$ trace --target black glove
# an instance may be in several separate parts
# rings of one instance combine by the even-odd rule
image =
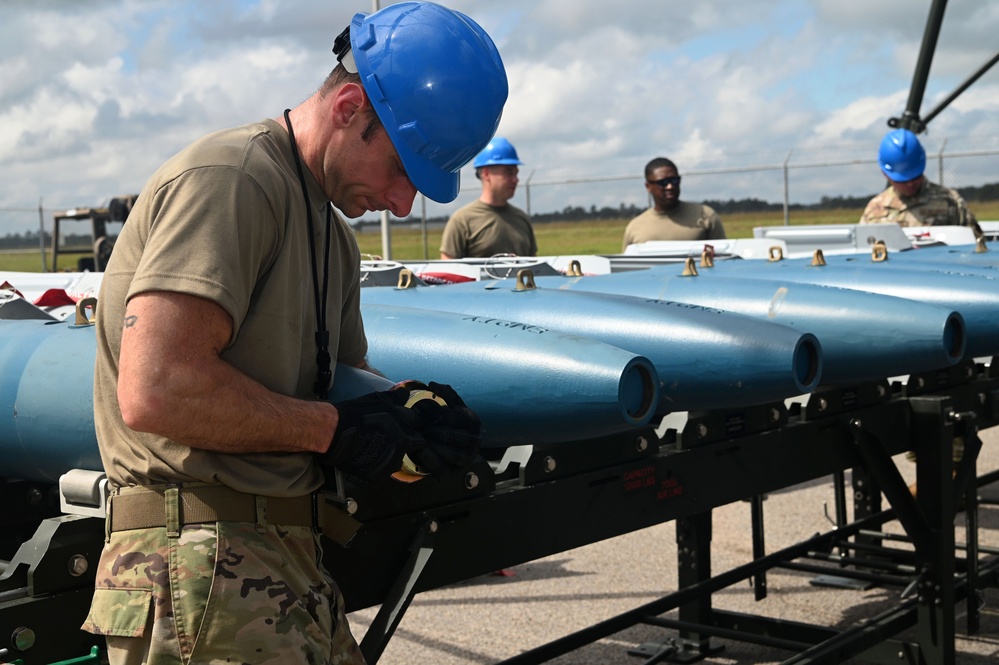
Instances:
[[[338,424],[329,449],[320,459],[320,463],[334,466],[350,475],[359,482],[366,483],[385,479],[402,467],[403,456],[424,448],[428,443],[418,430],[422,423],[419,415],[405,406],[411,392],[403,386],[386,391],[372,393],[336,404],[339,415]]]
[[[423,399],[412,405],[411,410],[419,416],[419,430],[426,441],[425,447],[411,449],[408,453],[411,460],[422,470],[439,479],[452,475],[468,466],[478,453],[481,443],[481,421],[475,413],[449,385],[430,382],[425,388],[446,401],[446,407],[431,399]],[[416,389],[423,386],[411,381],[406,387]]]

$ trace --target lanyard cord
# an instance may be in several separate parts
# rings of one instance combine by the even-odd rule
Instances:
[[[320,294],[316,253],[314,227],[311,205],[303,168],[298,150],[290,117],[290,111],[286,108],[284,115],[288,130],[306,208],[312,276],[316,314],[317,331],[315,337],[317,348],[317,377],[314,387],[315,399],[326,399],[332,375],[331,368],[331,357],[329,351],[329,333],[326,327],[327,301],[328,292],[332,215],[331,204],[327,201],[326,212],[325,256],[322,290]]]

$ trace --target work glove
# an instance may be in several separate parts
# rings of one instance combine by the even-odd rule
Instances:
[[[411,392],[404,387],[396,387],[387,391],[375,392],[335,404],[340,416],[329,450],[320,456],[320,464],[331,465],[351,476],[357,483],[368,483],[381,480],[401,469],[404,455],[426,448],[427,442],[419,430],[422,422],[418,414],[406,406]]]
[[[321,464],[334,466],[361,483],[375,482],[407,468],[442,480],[467,467],[478,453],[481,443],[479,418],[450,386],[433,382],[405,381],[386,391],[372,393],[336,404],[339,414],[339,421],[328,452],[321,456]],[[408,456],[410,465],[403,465],[403,458]]]
[[[412,380],[404,385],[412,390],[421,389],[428,390],[444,401],[444,405],[433,399],[422,399],[412,404],[411,409],[419,418],[419,431],[427,442],[424,447],[412,450],[408,454],[419,470],[426,472],[439,479],[452,475],[468,466],[478,453],[481,443],[481,422],[477,415],[449,385],[432,382],[424,386]]]

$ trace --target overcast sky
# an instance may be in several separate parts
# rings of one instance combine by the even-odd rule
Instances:
[[[799,163],[874,156],[888,119],[904,111],[931,0],[507,0],[452,0],[448,5],[475,18],[495,39],[507,69],[511,91],[498,134],[512,140],[525,164],[520,175],[537,183],[570,178],[639,175],[650,157],[674,158],[682,172],[782,162],[790,149]],[[155,0],[105,1],[3,0],[0,11],[0,235],[37,228],[39,200],[47,210],[100,204],[113,195],[138,191],[160,163],[205,132],[278,115],[310,96],[334,64],[332,41],[356,12],[371,12],[371,0]],[[949,0],[922,108],[927,111],[999,49],[999,3]],[[971,151],[999,147],[999,68],[993,69],[933,120],[923,142],[931,152],[946,138],[948,151]],[[607,194],[592,186],[595,205],[646,202],[640,180]],[[534,212],[561,209],[568,201],[555,187],[541,187],[531,197]],[[466,167],[458,205],[478,196],[477,182]],[[429,214],[449,211],[431,203]]]

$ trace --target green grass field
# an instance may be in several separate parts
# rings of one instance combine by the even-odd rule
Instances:
[[[540,255],[569,254],[612,254],[621,252],[621,241],[627,219],[595,221],[546,223],[535,226]],[[393,228],[391,238],[392,259],[401,261],[439,258],[441,229],[428,229],[425,251],[422,231],[418,228]],[[752,238],[754,227],[779,225],[784,222],[780,213],[742,213],[722,216],[729,238]],[[856,223],[862,211],[854,209],[838,209],[825,211],[791,211],[791,225],[799,225]],[[6,252],[0,251],[0,271],[41,272],[42,264],[38,249]],[[367,227],[357,235],[359,247],[366,257],[380,256],[382,252],[381,229],[375,225]],[[999,220],[999,201],[969,204],[972,210],[980,220]],[[79,255],[68,254],[59,256],[59,270],[75,270]],[[51,255],[47,264],[51,266]]]
[[[540,255],[573,254],[607,254],[620,253],[624,229],[629,219],[551,223],[534,225]],[[421,229],[393,229],[391,241],[392,259],[399,260],[439,259],[441,230],[428,230],[426,244],[428,257],[424,255],[424,243]],[[752,238],[754,227],[781,225],[783,221],[782,213],[743,213],[726,215],[722,217],[728,238]],[[791,225],[837,224],[856,223],[863,211],[858,209],[838,209],[823,211],[791,211]],[[380,228],[370,225],[356,236],[363,255],[378,256],[382,251]],[[975,203],[970,207],[979,219],[999,220],[999,202]]]
[[[576,222],[557,222],[534,225],[540,255],[571,254],[607,254],[620,253],[623,233],[629,220],[625,219]],[[424,245],[422,231],[418,228],[408,229],[393,229],[391,243],[392,258],[396,260],[416,260],[425,258],[438,259],[442,229],[429,229],[427,233],[427,256],[424,256]],[[783,224],[783,217],[763,213],[726,215],[723,220],[728,237],[753,237],[753,227]],[[859,217],[859,211],[827,211],[822,214],[794,220],[797,224],[842,223],[854,223]],[[363,232],[356,234],[362,254],[380,256],[382,249],[380,229],[376,226],[367,226]]]
[[[33,272],[43,272],[42,261],[38,248],[29,250],[0,250],[0,271]],[[87,253],[73,254],[61,254],[58,259],[57,268],[61,271],[75,271],[77,267],[77,262],[79,258],[93,255]],[[52,263],[51,250],[47,255],[45,265],[51,270]]]

